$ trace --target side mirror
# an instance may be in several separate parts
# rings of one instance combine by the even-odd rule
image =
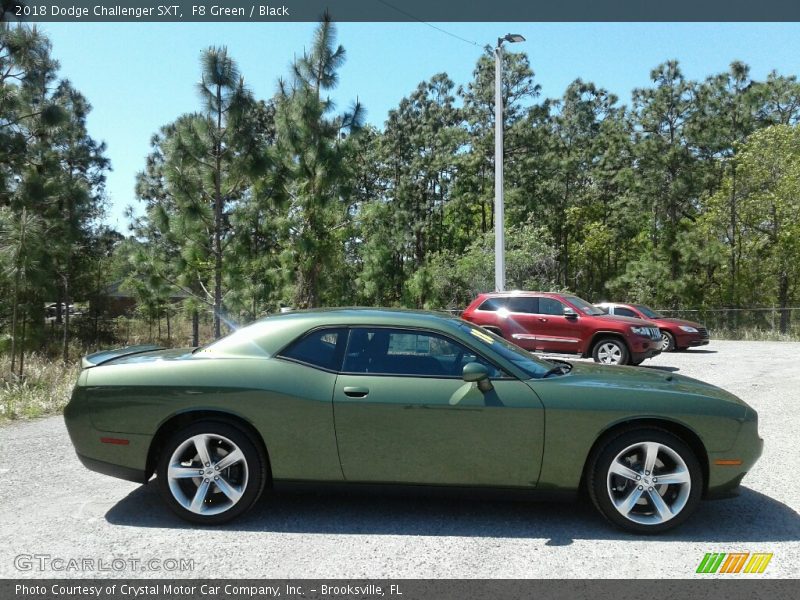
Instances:
[[[564,307],[563,311],[563,315],[568,319],[575,318],[577,318],[577,314],[572,308],[568,307]]]
[[[476,362],[469,362],[463,368],[462,374],[464,382],[476,382],[479,390],[486,393],[494,388],[489,378],[488,370],[486,366]]]

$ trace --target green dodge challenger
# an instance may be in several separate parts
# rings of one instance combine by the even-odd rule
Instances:
[[[85,356],[83,368],[64,417],[79,458],[91,470],[144,483],[154,474],[166,504],[182,518],[205,525],[226,522],[251,508],[265,489],[290,484],[437,486],[455,489],[498,488],[548,496],[587,493],[601,514],[614,524],[637,533],[659,532],[683,523],[702,498],[734,495],[742,479],[761,454],[756,412],[737,397],[717,387],[679,375],[641,368],[604,366],[540,359],[473,324],[437,313],[381,309],[331,309],[269,316],[203,348],[174,350],[142,345]]]

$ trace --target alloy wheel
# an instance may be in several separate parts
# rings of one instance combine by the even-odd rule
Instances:
[[[692,488],[692,478],[689,468],[683,458],[674,450],[667,445],[653,441],[643,441],[629,445],[616,455],[608,469],[606,485],[610,500],[617,512],[629,521],[643,525],[659,525],[676,517],[685,507],[689,499]]]
[[[618,344],[611,342],[606,342],[601,344],[597,352],[598,361],[604,364],[619,364],[622,360],[623,354],[621,349]]]
[[[220,514],[229,510],[240,501],[248,485],[249,471],[244,452],[232,441],[223,435],[202,433],[189,437],[177,446],[170,459],[167,469],[167,477],[169,489],[173,497],[184,509],[199,515],[208,516]]]

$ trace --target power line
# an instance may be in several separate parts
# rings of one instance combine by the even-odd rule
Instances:
[[[478,43],[460,36],[419,18],[414,15],[383,0],[377,0],[379,2],[403,15],[408,17],[431,28],[470,45],[481,48],[483,46]]]

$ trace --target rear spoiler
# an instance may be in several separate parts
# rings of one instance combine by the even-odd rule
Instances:
[[[165,347],[151,344],[130,346],[117,349],[100,351],[83,357],[81,363],[82,370],[101,365],[112,360],[123,357],[158,350],[163,350]]]

